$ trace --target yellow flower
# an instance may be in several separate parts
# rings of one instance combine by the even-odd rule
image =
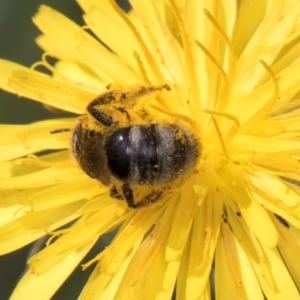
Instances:
[[[180,117],[192,124],[202,144],[203,150],[195,171],[180,187],[175,187],[172,195],[155,205],[138,209],[128,209],[124,201],[118,201],[109,197],[109,189],[86,175],[70,157],[69,149],[70,133],[50,134],[53,129],[74,127],[75,119],[48,120],[27,125],[0,125],[1,173],[1,207],[0,252],[6,253],[19,248],[48,233],[53,235],[46,248],[29,259],[30,270],[23,276],[11,299],[49,299],[84,257],[101,235],[118,226],[118,232],[109,246],[85,267],[95,262],[96,266],[79,299],[170,299],[175,289],[176,299],[210,299],[215,292],[217,299],[299,299],[300,271],[298,264],[300,257],[300,142],[299,138],[300,116],[300,61],[299,57],[300,17],[300,2],[295,0],[267,1],[131,0],[132,9],[127,15],[111,0],[77,0],[84,12],[86,27],[80,27],[49,7],[42,6],[33,20],[43,34],[36,41],[44,51],[59,60],[54,66],[50,66],[45,55],[42,63],[52,71],[53,77],[7,61],[0,61],[0,86],[6,90],[70,112],[83,114],[89,102],[107,89],[129,89],[135,86],[169,85],[172,91],[163,91],[156,97],[147,101],[142,108],[152,120],[166,119],[173,122]],[[58,150],[50,154],[33,155],[47,149]],[[55,231],[63,225],[75,220],[69,228]]]

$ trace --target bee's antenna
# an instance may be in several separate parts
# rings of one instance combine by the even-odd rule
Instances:
[[[69,128],[60,128],[52,130],[51,129],[50,133],[53,134],[64,132],[69,132],[72,130]]]

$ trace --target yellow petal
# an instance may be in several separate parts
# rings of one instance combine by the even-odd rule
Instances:
[[[249,261],[247,255],[234,236],[231,232],[227,224],[223,224],[219,241],[216,249],[215,268],[216,297],[221,300],[234,299],[259,299],[263,300],[264,296],[260,288],[259,283]]]
[[[82,65],[70,60],[61,60],[55,64],[55,71],[54,76],[58,77],[62,77],[69,81],[70,81],[81,87],[85,90],[90,92],[96,95],[101,94],[107,91],[108,84],[99,79],[93,71]]]
[[[246,188],[244,180],[244,174],[242,169],[238,167],[231,164],[230,167],[226,167],[221,170],[218,174],[217,181],[218,183],[238,205],[244,219],[249,227],[260,241],[262,243],[267,247],[273,247],[277,245],[278,239],[278,233],[265,208],[264,208],[258,203],[253,199],[249,197]]]
[[[17,287],[11,296],[10,300],[18,300],[24,298],[24,294],[32,300],[50,299],[66,279],[78,265],[82,259],[89,251],[93,244],[91,243],[77,251],[72,252],[61,262],[55,265],[52,269],[45,273],[41,275],[32,274],[31,271],[27,271],[27,272],[22,278]]]
[[[279,153],[282,155],[296,155],[299,153],[300,145],[300,141],[290,140],[287,144],[287,141],[283,140],[267,139],[259,137],[247,135],[239,135],[231,142],[229,150],[233,157],[233,158],[240,159],[248,158],[253,155],[253,151],[260,153],[271,154],[275,153]]]
[[[102,72],[106,73],[112,80],[112,82],[116,82],[121,86],[126,86],[136,84],[140,81],[133,71],[125,64],[121,62],[120,58],[116,55],[109,51],[83,29],[67,18],[65,16],[46,6],[41,6],[39,12],[33,19],[34,22],[39,29],[46,35],[51,38],[54,42],[59,44],[67,49],[69,49],[71,53],[75,52],[78,58],[78,62],[82,62],[90,68],[97,74],[98,70],[101,70],[100,77]]]
[[[181,261],[176,288],[180,299],[186,298],[192,300],[200,299],[201,295],[206,291],[213,262],[215,249],[217,243],[219,232],[222,210],[222,201],[218,193],[210,192],[202,205],[198,208],[193,221],[193,227],[189,238]]]
[[[123,221],[127,217],[126,213],[120,216],[118,212],[116,203],[111,204],[112,200],[108,197],[101,196],[99,200],[103,208],[97,212],[90,213],[85,215],[76,222],[71,228],[57,233],[62,235],[60,238],[41,251],[30,258],[29,262],[28,262],[32,271],[37,274],[42,274],[48,271],[58,263],[64,260],[66,256],[75,251],[77,251],[82,247],[84,247],[93,242],[101,235],[113,228]]]
[[[277,199],[277,205],[280,207],[285,208],[285,207],[293,210],[295,214],[300,212],[300,195],[292,190],[291,188],[280,179],[273,176],[270,176],[261,172],[259,173],[257,172],[252,175],[249,175],[250,182],[257,190],[262,191],[266,195],[273,199]]]
[[[58,119],[54,120],[43,121],[32,123],[28,125],[0,125],[0,133],[2,136],[0,143],[0,147],[7,146],[16,146],[16,151],[10,155],[12,159],[13,158],[20,156],[27,150],[27,152],[33,152],[37,149],[41,150],[46,149],[56,149],[69,148],[70,138],[70,133],[55,134],[51,134],[51,130],[62,128],[70,128],[70,131],[74,125],[74,119]],[[6,156],[10,156],[8,152]]]
[[[242,247],[248,258],[254,271],[260,286],[265,296],[269,299],[281,300],[282,299],[299,299],[299,294],[282,258],[275,247],[271,248],[266,247],[253,236],[253,234],[244,221],[242,216],[231,210],[228,210],[228,220],[231,228]]]
[[[265,16],[268,0],[259,1],[251,1],[247,2],[243,1],[240,3],[238,12],[236,22],[234,29],[233,41],[237,55],[240,56],[240,55],[246,46],[261,22]]]
[[[84,201],[78,202],[73,203],[53,209],[51,209],[41,212],[28,212],[28,207],[24,216],[19,217],[2,226],[0,232],[0,249],[1,255],[15,250],[22,247],[43,236],[48,232],[57,228],[77,218],[78,218],[77,210],[83,205]]]
[[[97,195],[99,195],[99,190],[95,181],[90,178],[86,177],[77,181],[75,180],[60,185],[56,185],[50,188],[46,188],[31,195],[28,200],[33,211],[41,211],[53,208],[59,206],[74,202],[79,200],[86,199],[91,195],[93,195],[93,190],[97,189]],[[108,191],[107,187],[103,187],[103,193]]]
[[[299,293],[286,267],[286,266],[276,248],[270,249],[263,247],[263,251],[267,266],[266,271],[270,274],[266,275],[262,272],[261,266],[254,262],[252,262],[253,269],[254,269],[264,293],[268,300],[269,299],[279,300],[286,299],[299,299]]]
[[[288,185],[281,180],[275,178],[261,173],[257,173],[250,177],[251,180],[250,183],[254,188],[249,187],[249,192],[256,201],[265,207],[269,210],[279,215],[298,228],[300,225],[300,214],[299,210],[300,198],[298,193],[293,191]]]
[[[36,122],[28,125],[0,125],[0,133],[2,137],[1,142],[0,140],[1,156],[0,161],[5,161],[24,156],[31,153],[35,153],[47,149],[60,149],[69,147],[70,139],[70,133],[51,134],[51,130],[62,128],[71,128],[75,125],[72,119],[58,119],[56,120],[52,120]],[[8,163],[2,167],[8,167]]]
[[[142,18],[143,22],[135,23],[149,48],[157,50],[151,53],[158,65],[162,60],[163,62],[160,67],[167,79],[180,84],[182,81],[182,77],[183,71],[181,62],[182,50],[174,36],[170,33],[169,29],[164,22],[165,20],[165,6],[163,2],[153,1],[142,1],[134,0],[130,2],[134,11],[139,11],[139,18]],[[146,29],[151,27],[151,31]]]
[[[273,2],[272,8],[267,11],[267,15],[262,22],[247,45],[238,61],[236,74],[235,85],[232,89],[239,91],[239,93],[246,94],[253,90],[259,83],[262,77],[266,73],[263,67],[259,66],[259,60],[264,60],[269,66],[281,49],[282,43],[292,32],[300,14],[300,6],[295,5],[295,1],[291,0],[280,2],[282,1]],[[258,67],[253,68],[254,64]]]
[[[196,211],[198,198],[194,191],[192,187],[193,181],[191,180],[185,185],[185,193],[180,195],[177,207],[173,217],[173,225],[169,234],[167,244],[167,249],[165,255],[167,261],[171,261],[175,259],[181,255],[185,246],[190,230],[194,216]]]
[[[126,256],[129,251],[133,248],[135,244],[151,227],[155,222],[161,213],[159,209],[154,211],[150,210],[144,211],[141,210],[132,216],[132,218],[127,224],[123,224],[122,229],[112,242],[109,247],[107,253],[103,259],[101,266],[103,272],[108,274],[112,274],[116,273]]]
[[[17,212],[21,211],[21,209],[25,207],[20,203],[20,199],[26,199],[35,191],[31,190],[20,190],[18,191],[9,191],[11,192],[4,191],[0,191],[0,195],[1,199],[0,204],[0,226],[2,226],[14,220],[16,217]],[[35,190],[39,192],[40,189]]]
[[[133,53],[133,49],[138,49],[139,45],[132,35],[130,31],[118,16],[114,10],[108,5],[101,5],[88,11],[84,17],[85,22],[98,37],[113,51],[127,64],[131,66],[135,71],[138,71],[137,61],[134,57]],[[97,21],[101,18],[101,23]],[[115,34],[110,34],[113,32],[117,33]],[[116,38],[116,34],[118,35],[118,38]],[[108,27],[111,30],[107,30]]]
[[[67,182],[72,181],[77,178],[78,179],[82,177],[82,171],[77,167],[69,168],[65,168],[54,167],[43,170],[30,174],[22,176],[17,176],[15,177],[2,179],[0,189],[25,189],[45,186]],[[44,177],[43,181],[39,180]]]
[[[137,242],[134,248],[128,254],[125,258],[120,267],[117,273],[112,276],[112,274],[107,274],[99,273],[100,265],[101,267],[101,262],[97,265],[85,286],[79,298],[81,300],[99,299],[100,300],[115,300],[120,299],[116,295],[118,288],[122,282],[124,274],[127,270],[128,266],[131,262],[132,258],[135,254],[139,247],[139,242]]]
[[[23,71],[15,70],[9,80],[10,85],[18,94],[43,103],[63,110],[75,113],[82,113],[85,109],[88,103],[95,98],[97,94],[93,94],[87,91],[84,91],[82,88],[75,84],[68,83],[43,74],[31,71]]]
[[[174,200],[171,204],[166,206],[159,220],[152,229],[151,233],[147,236],[139,246],[138,250],[133,258],[131,263],[122,281],[117,295],[118,299],[125,299],[130,298],[132,294],[139,295],[144,299],[153,299],[159,295],[164,295],[165,299],[172,292],[175,280],[176,280],[176,271],[178,267],[178,258],[173,262],[167,262],[164,256],[166,249],[166,239],[170,231],[173,224],[172,221],[175,210],[175,200],[173,197],[170,201]],[[154,271],[156,275],[152,275]],[[160,276],[156,276],[159,272]],[[153,267],[155,263],[157,266]]]
[[[16,70],[20,70],[24,71],[28,70],[28,68],[13,62],[1,59],[0,60],[0,83],[1,89],[3,89],[11,93],[17,93],[9,84],[8,78],[11,76],[12,72]]]
[[[297,263],[294,263],[300,260],[300,235],[299,230],[291,225],[286,226],[274,218],[277,226],[279,228],[280,238],[278,246],[279,251],[284,260],[286,265],[296,284],[299,290],[300,284],[300,269]]]

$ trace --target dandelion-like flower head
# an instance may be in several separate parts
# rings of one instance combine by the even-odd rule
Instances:
[[[32,20],[43,34],[36,41],[45,52],[42,61],[29,68],[1,60],[0,84],[3,89],[63,110],[79,114],[85,113],[88,103],[109,89],[128,90],[137,86],[153,86],[168,85],[171,91],[164,91],[142,103],[142,110],[151,122],[166,120],[172,124],[181,119],[191,126],[201,144],[201,155],[193,173],[183,181],[181,186],[173,187],[171,194],[154,205],[138,209],[129,209],[124,201],[118,201],[110,197],[109,188],[86,175],[70,155],[70,133],[50,134],[56,128],[75,128],[76,118],[47,120],[27,125],[0,125],[1,171],[0,228],[1,254],[13,251],[49,233],[51,237],[46,247],[29,259],[29,271],[23,276],[11,299],[20,299],[25,293],[32,299],[49,299],[84,257],[100,236],[117,227],[117,233],[108,247],[91,261],[85,261],[84,268],[96,266],[81,294],[79,299],[171,299],[174,292],[177,299],[212,299],[215,292],[217,299],[299,299],[300,269],[296,263],[300,258],[300,183],[299,162],[300,78],[299,69],[300,3],[294,0],[282,1],[261,1],[131,0],[132,9],[127,13],[123,12],[113,0],[77,0],[84,12],[85,26],[79,26],[58,12],[46,6],[41,7]],[[52,77],[36,70],[40,63],[52,71]],[[57,58],[56,65],[49,65],[47,55]],[[34,155],[48,149],[53,150],[50,154]],[[73,221],[67,229],[58,228]]]

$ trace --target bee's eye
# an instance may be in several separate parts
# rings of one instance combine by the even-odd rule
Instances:
[[[78,122],[75,127],[74,132],[73,130],[72,143],[72,152],[75,157],[76,158],[79,151],[80,150],[79,143],[81,132],[81,126],[79,122]]]

